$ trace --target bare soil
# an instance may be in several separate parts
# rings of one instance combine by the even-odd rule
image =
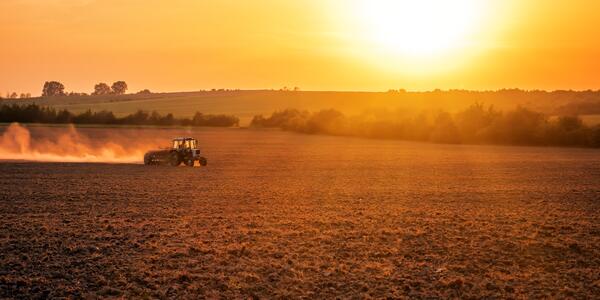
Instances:
[[[310,136],[274,131],[219,129],[187,131],[149,129],[135,133],[142,138],[154,137],[158,145],[177,135],[192,135],[200,139],[209,167],[149,167],[139,164],[120,164],[0,162],[0,298],[90,297],[225,298],[364,298],[449,298],[600,298],[600,151],[591,149],[439,145],[320,136]],[[87,135],[110,139],[110,132],[85,128]]]

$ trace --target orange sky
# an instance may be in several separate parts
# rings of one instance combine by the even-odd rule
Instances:
[[[62,81],[68,90],[91,92],[94,83],[126,80],[133,92],[145,88],[155,91],[175,91],[217,88],[279,88],[285,86],[298,86],[305,90],[386,90],[392,88],[405,88],[411,90],[440,88],[493,89],[505,87],[552,89],[600,89],[600,0],[480,0],[486,3],[469,29],[451,49],[440,50],[434,54],[406,54],[404,50],[374,41],[373,36],[392,36],[401,31],[397,26],[420,28],[420,20],[437,19],[427,12],[400,14],[403,18],[414,17],[414,24],[390,19],[391,28],[375,29],[367,25],[378,19],[364,13],[359,0],[255,0],[251,1],[133,0],[1,0],[0,5],[0,93],[11,91],[40,94],[44,80]],[[395,14],[388,14],[384,18],[394,18]],[[379,5],[377,0],[367,2]]]

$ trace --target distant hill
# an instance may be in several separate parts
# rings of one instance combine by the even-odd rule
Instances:
[[[6,102],[31,103],[79,112],[90,109],[94,111],[107,110],[114,112],[117,116],[123,116],[139,110],[154,111],[161,113],[171,113],[180,117],[190,117],[197,111],[213,114],[232,114],[240,117],[241,125],[247,125],[254,115],[269,114],[276,110],[294,108],[314,111],[322,109],[334,108],[345,113],[354,114],[369,110],[408,110],[441,109],[452,111],[460,110],[476,102],[494,106],[499,109],[509,109],[519,105],[550,115],[568,114],[589,115],[600,115],[600,91],[526,91],[515,89],[508,89],[498,91],[468,91],[460,90],[420,92],[391,91],[387,92],[342,92],[254,90],[210,91],[92,96],[67,96],[43,98],[31,98],[24,100],[1,100]]]

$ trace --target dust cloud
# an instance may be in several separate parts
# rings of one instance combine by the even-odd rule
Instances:
[[[142,163],[144,153],[148,150],[156,147],[157,143],[146,137],[141,137],[133,131],[125,131],[116,135],[114,130],[110,132],[105,129],[87,129],[85,133],[73,126],[58,128],[27,128],[17,123],[13,123],[6,128],[0,137],[0,160],[18,160],[52,162],[84,162],[119,163]]]

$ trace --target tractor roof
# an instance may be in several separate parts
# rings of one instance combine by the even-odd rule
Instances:
[[[172,139],[175,141],[182,141],[191,140],[195,140],[194,138],[190,137],[180,137]]]

